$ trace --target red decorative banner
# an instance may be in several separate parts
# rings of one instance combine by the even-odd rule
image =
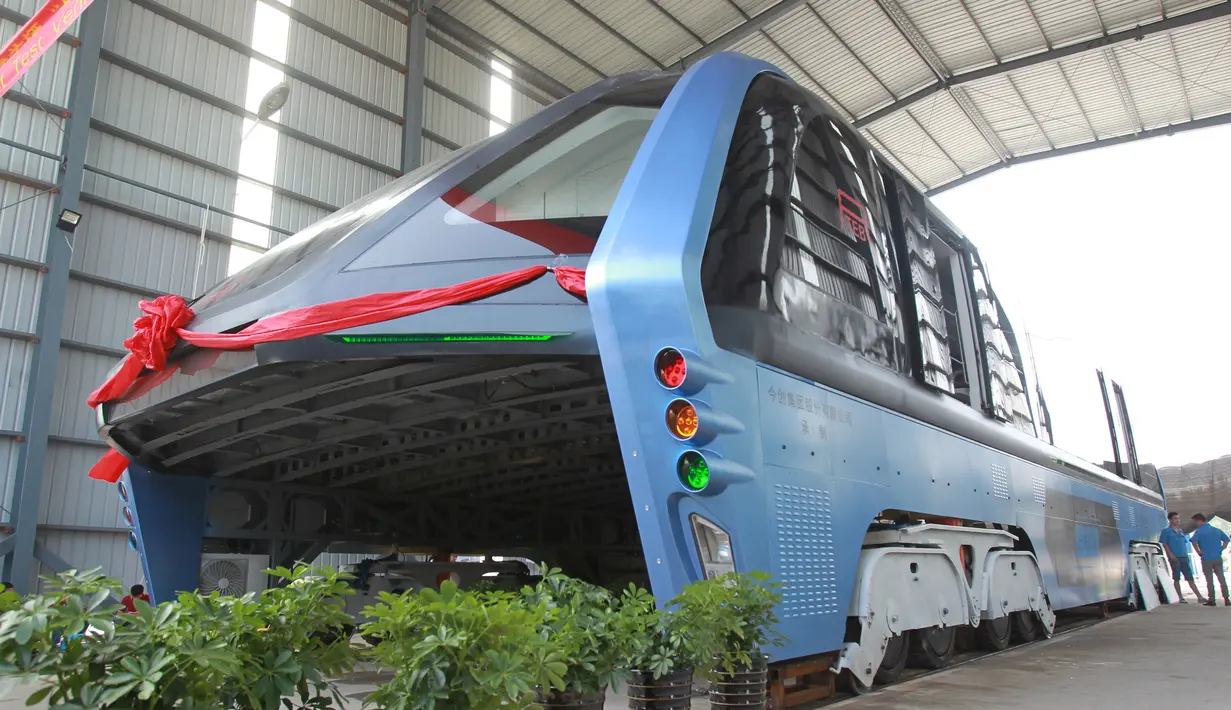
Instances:
[[[88,398],[87,403],[92,409],[102,403],[135,399],[173,375],[177,366],[168,364],[169,353],[180,340],[204,348],[219,350],[247,350],[258,344],[303,338],[394,319],[443,307],[474,301],[504,292],[532,281],[553,270],[558,284],[568,292],[581,298],[585,297],[585,271],[579,268],[535,266],[515,271],[484,277],[452,286],[402,292],[373,294],[300,308],[263,318],[235,333],[203,333],[185,329],[195,315],[180,296],[163,295],[153,301],[140,301],[139,308],[146,314],[134,321],[134,335],[123,343],[130,352],[118,370]],[[90,471],[89,477],[110,482],[118,481],[129,461],[112,449]]]
[[[0,96],[13,86],[38,58],[42,56],[85,10],[93,0],[48,0],[0,51]]]

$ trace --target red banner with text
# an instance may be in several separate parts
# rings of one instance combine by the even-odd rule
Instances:
[[[81,15],[93,0],[48,0],[45,5],[32,16],[13,38],[8,41],[0,52],[0,97],[16,84],[23,75]]]

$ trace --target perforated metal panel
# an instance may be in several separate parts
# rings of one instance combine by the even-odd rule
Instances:
[[[784,619],[838,613],[835,561],[834,560],[830,492],[820,489],[779,484],[774,486],[777,524],[777,541],[780,576],[785,585],[780,613]]]
[[[992,487],[993,494],[996,498],[1005,499],[1010,499],[1010,492],[1008,474],[1007,470],[1003,466],[996,464],[991,465],[993,486]]]
[[[1041,505],[1046,505],[1046,484],[1042,477],[1034,476],[1032,480],[1033,496],[1035,501]]]

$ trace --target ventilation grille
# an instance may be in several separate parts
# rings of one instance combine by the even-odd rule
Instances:
[[[838,613],[836,576],[830,495],[826,490],[778,484],[775,487],[775,495],[778,568],[785,586],[780,614],[784,618],[796,618]]]
[[[1041,505],[1046,505],[1046,485],[1044,479],[1038,476],[1034,476],[1032,480],[1033,496],[1035,501]]]
[[[1129,514],[1130,526],[1135,528],[1137,525],[1136,513],[1135,506],[1131,505],[1128,506]]]
[[[1112,506],[1113,517],[1116,522],[1119,522],[1121,517],[1120,514],[1120,510],[1118,501],[1113,501]]]
[[[199,582],[199,590],[201,594],[208,594],[216,592],[223,596],[241,596],[247,593],[249,561],[245,559],[231,559],[217,558],[203,561],[200,569]]]
[[[991,465],[992,477],[992,489],[994,497],[1006,500],[1010,498],[1009,480],[1007,471],[1003,466],[996,464]]]

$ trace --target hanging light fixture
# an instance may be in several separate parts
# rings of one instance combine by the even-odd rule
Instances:
[[[73,233],[79,224],[83,214],[67,209],[63,209],[58,218],[56,226],[61,230],[68,233]]]

